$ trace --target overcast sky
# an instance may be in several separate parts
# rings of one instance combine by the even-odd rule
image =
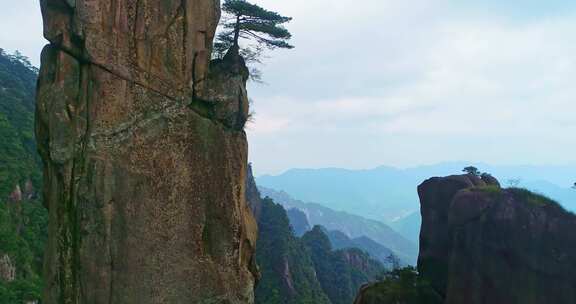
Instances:
[[[272,52],[262,68],[267,85],[251,85],[250,92],[254,101],[255,121],[248,126],[250,157],[257,174],[276,173],[295,167],[327,167],[368,168],[380,165],[409,166],[445,161],[465,160],[501,164],[576,164],[576,42],[576,1],[506,0],[257,0],[258,4],[293,17],[294,21],[287,27],[293,32],[295,50]],[[0,0],[3,5],[0,11],[0,47],[12,51],[18,48],[36,64],[43,44],[41,22],[37,1],[27,0],[14,1]]]

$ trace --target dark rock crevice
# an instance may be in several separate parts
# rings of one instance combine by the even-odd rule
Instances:
[[[195,92],[192,93],[192,102],[188,103],[188,107],[197,114],[202,117],[211,120],[212,122],[232,131],[242,131],[247,120],[247,114],[244,113],[248,105],[244,103],[247,98],[243,93],[245,90],[246,80],[244,80],[242,85],[230,91],[238,92],[238,96],[230,100],[224,100],[210,101],[197,96]],[[59,50],[76,59],[81,66],[90,65],[103,70],[114,76],[150,91],[174,102],[176,108],[182,104],[186,104],[186,101],[165,93],[155,88],[135,80],[131,76],[121,74],[116,71],[107,68],[107,66],[90,61],[74,53],[70,50],[57,44],[51,44],[53,48]],[[154,116],[162,116],[167,113],[166,109],[156,112]],[[227,77],[232,78],[239,77],[244,78],[243,74],[239,74],[236,77],[234,73],[228,73]],[[235,111],[231,111],[231,108],[224,104],[237,104],[238,106]],[[122,132],[119,130],[111,130],[106,133],[117,133]],[[226,94],[225,91],[213,93],[219,95]],[[225,108],[225,111],[230,111],[230,113],[222,113],[221,108]],[[195,83],[205,81],[205,78],[195,81]],[[238,116],[234,120],[230,117],[234,115]],[[213,78],[221,78],[214,75]]]

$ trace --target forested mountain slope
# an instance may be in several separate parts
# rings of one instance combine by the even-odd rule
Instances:
[[[276,204],[269,198],[264,198],[262,202],[259,223],[259,235],[257,249],[257,260],[261,273],[261,279],[256,290],[256,303],[266,304],[285,303],[319,303],[346,304],[351,303],[362,285],[374,281],[385,270],[383,265],[365,252],[356,248],[333,249],[329,239],[322,227],[318,226],[307,232],[300,238],[296,237],[289,223],[288,217],[282,205]]]
[[[383,265],[367,253],[357,248],[343,248],[335,251],[323,227],[317,226],[310,231],[304,215],[299,212],[292,212],[299,220],[302,237],[296,235],[290,222],[288,213],[281,204],[277,204],[269,197],[262,199],[249,169],[246,184],[246,196],[249,206],[258,216],[258,241],[256,251],[256,261],[262,274],[256,289],[256,303],[266,304],[287,303],[299,304],[304,303],[316,304],[329,303],[335,304],[346,303],[351,303],[360,287],[364,284],[375,281],[378,275],[385,270]]]
[[[43,261],[43,254],[47,233],[47,211],[42,205],[38,191],[41,183],[41,167],[34,140],[34,101],[37,73],[37,69],[30,65],[27,59],[17,53],[11,56],[0,49],[0,303],[23,303],[24,301],[40,299],[42,286],[41,274]]]
[[[329,231],[340,231],[352,239],[366,237],[376,242],[382,246],[390,250],[405,263],[414,265],[418,254],[418,250],[416,245],[402,236],[387,225],[381,222],[345,212],[340,211],[336,211],[316,203],[306,203],[292,198],[288,193],[264,187],[260,187],[263,196],[269,196],[282,205],[287,209],[297,208],[306,215],[308,221],[311,226],[319,225],[324,227]]]

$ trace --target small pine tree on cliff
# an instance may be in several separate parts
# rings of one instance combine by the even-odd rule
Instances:
[[[481,173],[480,172],[476,167],[472,166],[468,166],[463,169],[463,173],[464,172],[471,175],[480,176]]]
[[[225,14],[222,20],[223,31],[218,34],[216,41],[214,45],[215,56],[222,59],[226,54],[242,56],[247,63],[253,62],[260,63],[260,59],[265,49],[291,49],[294,47],[287,42],[291,39],[291,34],[283,25],[291,21],[291,17],[283,16],[276,12],[269,11],[257,5],[248,2],[244,0],[225,0],[222,9]],[[258,77],[258,71],[252,68],[251,75]],[[240,45],[240,39],[246,40],[245,44]]]

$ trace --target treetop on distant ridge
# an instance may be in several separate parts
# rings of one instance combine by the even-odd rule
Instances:
[[[467,166],[469,167],[465,167],[462,171],[466,173],[471,175],[480,176],[481,173],[480,172],[477,167],[471,166]]]

